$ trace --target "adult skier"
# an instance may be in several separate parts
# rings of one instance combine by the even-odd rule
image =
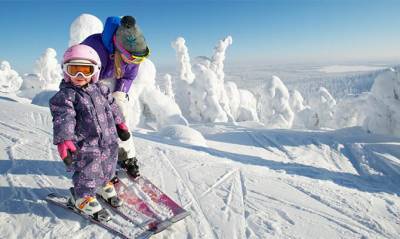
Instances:
[[[150,52],[143,35],[136,22],[135,18],[131,16],[117,17],[107,17],[103,32],[91,35],[84,40],[81,44],[90,46],[96,50],[100,57],[102,66],[100,70],[100,80],[107,83],[113,92],[112,94],[120,108],[126,120],[129,121],[132,116],[128,107],[129,99],[128,94],[133,81],[136,78],[140,64],[149,56]],[[120,142],[119,156],[118,161],[121,166],[126,169],[128,173],[134,177],[139,176],[139,168],[137,162],[135,147],[132,137],[124,142]]]

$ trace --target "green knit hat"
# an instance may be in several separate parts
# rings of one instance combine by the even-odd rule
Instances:
[[[118,28],[116,32],[116,38],[118,42],[122,44],[122,47],[132,54],[136,56],[144,56],[148,54],[148,48],[144,37],[136,22],[135,18],[131,16],[124,16],[121,20],[121,24]]]

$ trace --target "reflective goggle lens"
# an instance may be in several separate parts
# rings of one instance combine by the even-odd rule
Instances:
[[[131,54],[117,41],[116,36],[115,34],[113,37],[113,41],[115,46],[121,54],[122,59],[127,63],[139,64],[139,63],[143,62],[150,53],[149,49],[147,47],[147,52],[145,56],[136,56]]]
[[[67,67],[66,69],[68,73],[69,74],[73,76],[77,75],[80,72],[86,76],[91,76],[94,72],[95,69],[93,65],[74,65],[70,64],[72,65],[67,65]]]
[[[129,63],[138,64],[142,62],[147,58],[144,57],[135,57],[131,55],[129,57],[124,54],[121,54],[121,56],[125,62]]]

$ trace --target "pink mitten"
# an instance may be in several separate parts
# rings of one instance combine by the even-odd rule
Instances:
[[[77,150],[76,148],[72,141],[68,140],[64,141],[64,142],[57,145],[58,151],[61,158],[66,165],[69,166],[71,165],[73,160],[72,159],[71,153],[77,152],[75,151]]]

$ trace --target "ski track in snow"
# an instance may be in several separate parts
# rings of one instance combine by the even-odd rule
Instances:
[[[230,142],[230,138],[210,142],[210,148],[190,146],[155,137],[151,139],[139,137],[135,138],[144,174],[192,214],[153,238],[323,238],[324,232],[328,233],[326,238],[396,238],[400,231],[400,198],[396,183],[400,178],[395,163],[386,162],[387,154],[393,151],[393,157],[400,155],[396,142],[392,142],[392,150],[384,155],[385,144],[377,141],[373,144],[348,141],[319,132],[306,134],[293,133],[289,131],[248,129],[240,126],[214,125],[222,133],[231,131],[238,135],[242,142]],[[0,100],[0,106],[5,109],[0,115],[0,143],[4,148],[0,162],[2,173],[0,177],[0,218],[3,222],[1,235],[10,238],[114,238],[108,232],[58,208],[49,206],[42,198],[51,191],[65,194],[72,183],[52,143],[51,118],[47,109],[22,105],[23,109],[16,109],[19,104]],[[320,223],[321,231],[316,227],[315,222]],[[380,148],[379,155],[374,151]]]
[[[162,154],[162,158],[167,166],[171,169],[177,178],[178,183],[182,184],[185,188],[187,191],[188,196],[192,199],[191,200],[192,204],[201,217],[204,218],[203,222],[206,222],[208,230],[213,233],[211,234],[214,238],[218,238],[218,237],[215,233],[212,226],[207,219],[207,215],[204,211],[201,205],[198,201],[198,200],[190,189],[186,184],[177,170],[173,165],[169,159],[164,155],[166,154]]]

